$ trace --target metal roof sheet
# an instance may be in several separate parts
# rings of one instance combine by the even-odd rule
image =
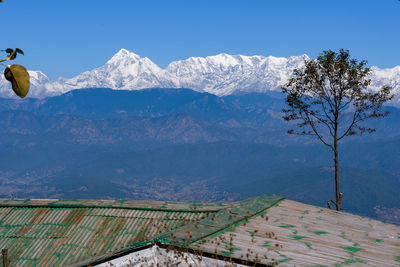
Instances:
[[[141,245],[144,241],[149,240],[164,232],[173,230],[183,225],[197,221],[218,211],[226,206],[219,204],[203,204],[168,202],[137,201],[61,200],[14,200],[0,199],[0,248],[8,249],[9,266],[67,266],[101,255],[114,252],[124,248]]]
[[[343,212],[339,212],[290,200],[283,200],[277,205],[228,227],[213,235],[206,236],[189,244],[190,248],[208,253],[215,254],[248,262],[257,263],[274,266],[367,266],[400,266],[400,227],[375,220]]]
[[[194,204],[170,202],[100,201],[53,200],[0,200],[0,248],[8,248],[11,266],[66,266],[70,265],[79,266],[101,262],[116,256],[131,252],[136,248],[150,244],[179,245],[210,255],[218,255],[233,259],[268,265],[291,266],[295,265],[304,266],[316,265],[339,266],[349,265],[396,266],[400,263],[400,227],[343,212],[338,212],[289,200],[273,195],[264,195],[231,204]]]
[[[252,198],[230,205],[226,205],[216,212],[210,213],[199,220],[193,221],[184,225],[171,230],[167,230],[162,233],[148,242],[147,244],[156,244],[169,246],[182,248],[190,248],[191,243],[195,243],[199,240],[221,234],[234,225],[247,220],[251,217],[264,212],[265,210],[274,206],[284,199],[284,198],[274,195],[266,194],[261,196]],[[125,249],[108,254],[104,254],[100,256],[91,258],[86,261],[80,262],[74,266],[82,266],[90,264],[90,265],[103,262],[116,256],[120,256],[132,252],[132,249],[126,249]]]

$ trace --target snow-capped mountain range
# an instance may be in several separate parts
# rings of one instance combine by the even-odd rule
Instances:
[[[294,68],[298,68],[304,65],[304,59],[309,59],[308,55],[293,56],[288,58],[280,57],[249,56],[221,54],[215,56],[201,57],[193,57],[183,60],[171,62],[164,70],[146,57],[142,58],[138,55],[125,49],[121,49],[104,65],[98,68],[84,72],[70,79],[60,78],[55,81],[50,80],[46,75],[39,71],[29,71],[31,78],[31,88],[28,96],[41,98],[58,95],[74,89],[102,87],[106,88],[136,90],[148,88],[189,88],[201,92],[208,92],[219,96],[232,94],[238,91],[245,92],[261,92],[280,90],[280,86],[289,78]],[[372,66],[372,72],[370,77],[372,81],[371,89],[380,88],[383,84],[393,86],[396,94],[400,93],[400,66],[389,69],[381,69]],[[14,97],[9,84],[1,74],[0,83],[0,97]]]

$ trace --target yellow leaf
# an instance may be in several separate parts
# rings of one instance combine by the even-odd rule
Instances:
[[[10,66],[5,69],[4,74],[5,78],[12,83],[12,88],[13,90],[19,97],[24,98],[28,93],[30,84],[29,81],[29,74],[26,69],[26,68],[20,65],[15,64]]]

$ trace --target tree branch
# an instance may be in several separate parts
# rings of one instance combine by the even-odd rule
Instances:
[[[350,125],[344,134],[338,138],[338,141],[345,137],[352,129],[354,125],[357,125],[355,124],[361,120],[356,120],[359,115],[359,111],[355,111],[353,115],[353,119]]]
[[[330,117],[328,111],[327,113],[326,108],[323,102],[321,105],[324,112],[324,113],[331,123],[334,123],[333,119]]]
[[[309,114],[312,116],[320,122],[326,125],[332,137],[334,136],[332,130],[330,126],[326,121],[311,113]]]
[[[316,136],[319,138],[322,143],[329,147],[333,150],[334,150],[333,146],[325,141],[321,135],[320,135],[316,129],[314,124],[312,120],[311,120],[307,114],[306,115],[308,122],[308,123]]]

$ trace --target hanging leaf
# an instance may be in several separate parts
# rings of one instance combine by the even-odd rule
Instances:
[[[5,69],[4,74],[5,78],[12,83],[12,88],[13,90],[19,97],[24,98],[27,94],[29,90],[30,83],[29,82],[29,74],[26,69],[26,68],[20,65],[15,64],[10,66]]]
[[[24,53],[21,49],[17,48],[16,47],[15,51],[20,54],[24,55]]]

